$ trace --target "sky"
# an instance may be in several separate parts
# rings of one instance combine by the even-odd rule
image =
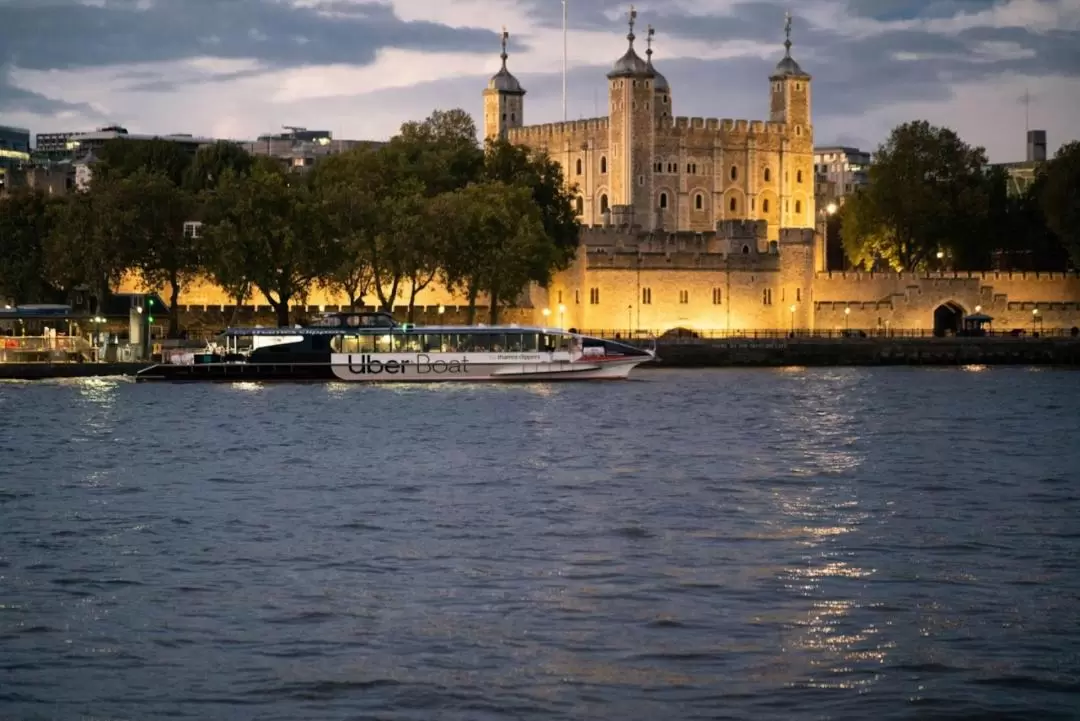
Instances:
[[[134,133],[180,133],[243,140],[291,126],[329,130],[342,139],[387,139],[406,121],[423,119],[434,109],[464,108],[480,123],[483,87],[498,67],[502,26],[510,33],[508,66],[526,88],[525,114],[528,125],[562,120],[562,3],[558,0],[0,0],[0,124],[27,127],[33,132],[86,131],[116,122]],[[968,143],[985,148],[992,163],[1025,159],[1025,126],[1048,130],[1049,151],[1080,136],[1080,0],[739,0],[638,0],[638,50],[644,52],[645,26],[655,26],[654,63],[671,83],[675,115],[756,119],[767,118],[768,75],[783,54],[785,12],[792,11],[792,55],[812,77],[816,145],[843,144],[873,151],[897,124],[919,118],[954,129]],[[569,120],[604,114],[607,70],[626,49],[628,2],[613,0],[569,0],[567,46]]]

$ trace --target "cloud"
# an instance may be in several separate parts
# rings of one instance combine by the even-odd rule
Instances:
[[[337,137],[381,138],[437,107],[462,107],[481,118],[481,89],[498,66],[499,30],[505,24],[511,33],[510,66],[525,86],[527,123],[561,120],[562,3],[554,0],[204,0],[0,0],[0,91],[0,110],[6,119],[42,132],[83,129],[118,121],[134,132],[180,132],[246,139],[286,124],[331,129]],[[814,77],[815,138],[822,143],[857,140],[872,149],[895,124],[921,116],[951,127],[1001,161],[1022,158],[1024,108],[1015,101],[1029,90],[1031,125],[1048,129],[1052,147],[1074,138],[1080,83],[1080,4],[1073,0],[803,0],[793,8],[793,55]],[[765,118],[769,73],[783,54],[785,4],[768,0],[638,0],[637,48],[644,51],[646,24],[656,26],[654,59],[673,87],[676,113],[690,116]],[[568,0],[568,111],[571,118],[605,113],[607,68],[625,49],[627,3],[622,0]]]

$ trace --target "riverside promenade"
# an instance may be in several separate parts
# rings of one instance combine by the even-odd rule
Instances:
[[[742,367],[919,365],[942,366],[967,365],[1035,365],[1080,366],[1080,338],[1071,336],[1023,337],[996,336],[992,337],[827,337],[805,336],[737,337],[715,338],[686,337],[664,338],[656,340],[657,360],[641,367]],[[70,378],[131,376],[152,363],[0,363],[0,379],[25,381]],[[629,340],[635,344],[650,348],[653,341]]]

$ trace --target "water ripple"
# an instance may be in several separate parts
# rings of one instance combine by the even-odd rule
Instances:
[[[643,372],[636,383],[510,386],[137,385],[113,379],[0,385],[0,719],[436,719],[477,721],[519,719],[1075,719],[1080,687],[1080,531],[1080,373],[1059,370],[894,368]]]

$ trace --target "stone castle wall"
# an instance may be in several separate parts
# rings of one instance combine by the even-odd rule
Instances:
[[[815,320],[817,329],[855,328],[872,329],[883,327],[929,330],[934,327],[934,310],[944,304],[952,304],[967,315],[979,311],[994,318],[993,327],[999,330],[1032,327],[1034,316],[1038,325],[1047,328],[1069,328],[1080,325],[1080,274],[1042,273],[973,272],[962,273],[817,273],[814,280]]]

